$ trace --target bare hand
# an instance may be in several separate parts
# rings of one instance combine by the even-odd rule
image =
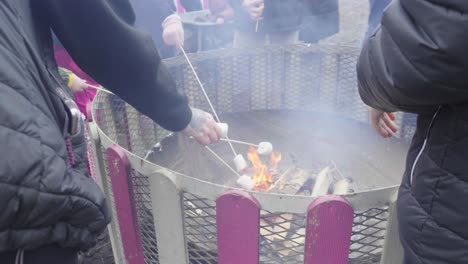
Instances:
[[[203,145],[207,145],[218,142],[221,138],[222,132],[220,128],[214,119],[212,115],[199,109],[191,108],[192,112],[192,118],[189,124],[183,131],[184,134],[195,139],[199,143]]]
[[[163,23],[162,28],[163,26],[163,32],[162,36],[165,44],[169,46],[175,46],[176,48],[183,47],[184,43],[184,32],[182,23],[180,17],[176,15],[172,15],[168,17],[167,17]]]
[[[88,85],[87,85],[85,80],[82,79],[75,75],[73,75],[73,77],[70,89],[71,89],[73,93],[81,92],[88,88]]]
[[[394,133],[398,132],[398,128],[395,122],[396,117],[395,113],[385,112],[371,108],[369,108],[369,114],[371,123],[373,127],[382,137],[387,138],[392,137]]]
[[[256,21],[260,20],[264,10],[264,1],[262,0],[244,0],[242,4],[242,5],[245,10],[250,16],[252,20]]]

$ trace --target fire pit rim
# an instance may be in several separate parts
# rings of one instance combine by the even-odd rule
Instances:
[[[149,161],[129,151],[107,136],[101,128],[96,124],[96,129],[99,135],[102,146],[107,149],[115,145],[120,147],[127,156],[133,169],[142,174],[149,177],[149,181],[154,181],[158,177],[151,177],[158,174],[170,180],[178,190],[190,193],[199,197],[214,201],[221,195],[230,190],[240,190],[252,194],[258,201],[261,205],[261,209],[273,212],[278,212],[304,214],[307,210],[307,208],[317,197],[271,193],[244,190],[238,188],[221,185],[206,181],[174,171]],[[349,202],[355,211],[362,211],[371,208],[380,208],[386,206],[390,203],[392,196],[398,191],[399,185],[390,186],[343,195],[334,195],[341,196]],[[93,117],[95,113],[93,110]]]

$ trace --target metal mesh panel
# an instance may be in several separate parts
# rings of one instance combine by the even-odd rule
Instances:
[[[355,213],[350,248],[350,260],[365,260],[368,262],[372,260],[379,261],[381,256],[383,246],[388,215],[388,208],[374,208],[361,212]],[[355,263],[360,263],[359,261]]]
[[[304,214],[273,213],[266,211],[261,211],[260,230],[260,262],[267,264],[285,264],[302,263],[304,258],[305,228],[306,219]]]
[[[200,198],[188,193],[183,193],[184,213],[184,219],[186,236],[189,255],[189,260],[191,264],[217,264],[217,246],[216,223],[216,214],[215,203],[209,200]]]
[[[154,221],[151,201],[150,186],[148,177],[140,174],[133,170],[131,172],[132,178],[134,203],[137,210],[136,210],[140,232],[140,236],[142,240],[145,259],[145,263],[150,264],[158,264],[159,262],[157,242]]]

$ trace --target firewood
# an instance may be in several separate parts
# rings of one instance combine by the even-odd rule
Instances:
[[[343,195],[348,193],[349,192],[349,188],[350,184],[349,180],[345,179],[339,179],[334,185],[334,189],[333,194],[338,195]]]
[[[297,172],[290,177],[286,183],[285,181],[284,187],[281,192],[287,194],[299,194],[300,190],[303,189],[303,188],[310,178],[309,174],[306,170],[298,169]]]
[[[333,179],[329,173],[330,169],[330,167],[326,167],[320,171],[316,178],[315,184],[313,189],[312,192],[311,196],[316,197],[324,195],[326,195],[328,192],[329,187],[332,182]]]
[[[278,190],[279,185],[281,185],[285,183],[285,179],[287,179],[289,174],[294,168],[295,167],[289,167],[285,172],[281,174],[279,178],[275,181],[275,183],[271,185],[267,191],[268,192],[272,191],[273,190]]]

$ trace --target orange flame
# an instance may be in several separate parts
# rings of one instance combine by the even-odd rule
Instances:
[[[252,175],[252,179],[254,180],[255,184],[254,189],[259,190],[266,191],[270,186],[273,180],[270,172],[267,165],[261,160],[256,149],[251,146],[247,154],[248,160],[253,164],[249,171],[251,171]],[[272,169],[276,170],[279,163],[281,159],[281,152],[272,152],[270,159]]]

